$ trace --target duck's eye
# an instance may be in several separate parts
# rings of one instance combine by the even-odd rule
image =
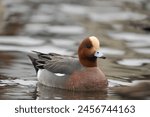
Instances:
[[[85,45],[86,48],[90,49],[92,46],[93,45]]]

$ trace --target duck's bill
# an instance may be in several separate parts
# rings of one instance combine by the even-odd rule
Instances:
[[[95,52],[94,56],[98,58],[106,59],[106,58],[103,53],[99,50]]]

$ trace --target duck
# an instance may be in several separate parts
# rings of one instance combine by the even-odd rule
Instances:
[[[67,90],[78,91],[97,91],[104,90],[106,89],[108,85],[108,81],[104,74],[102,70],[98,67],[97,60],[99,58],[105,59],[106,58],[100,49],[100,42],[98,38],[94,36],[90,36],[90,37],[85,38],[80,44],[77,51],[78,55],[73,55],[71,56],[58,54],[56,53],[49,53],[47,54],[42,52],[32,51],[36,54],[28,55],[34,67],[36,72],[37,78],[40,84],[50,87],[63,89]]]

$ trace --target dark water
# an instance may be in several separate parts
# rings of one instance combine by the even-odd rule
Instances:
[[[90,1],[82,0],[79,1],[75,0],[8,0],[2,0],[0,4],[0,21],[1,27],[0,34],[0,99],[77,99],[150,99],[150,13],[149,15],[150,7],[150,2],[147,0],[138,0],[134,1],[130,0],[94,0]],[[44,52],[57,52],[57,53],[70,55],[75,54],[79,43],[84,37],[94,35],[100,38],[103,53],[107,56],[107,60],[99,60],[98,62],[109,81],[109,86],[107,92],[75,92],[52,88],[43,86],[37,83],[35,72],[27,55],[29,53],[33,50]]]

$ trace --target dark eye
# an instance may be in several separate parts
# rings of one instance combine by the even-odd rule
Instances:
[[[92,46],[93,45],[85,45],[86,48],[90,49]]]

